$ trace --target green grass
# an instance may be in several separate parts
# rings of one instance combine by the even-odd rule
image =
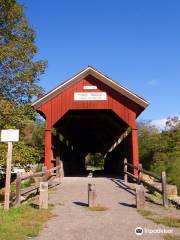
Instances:
[[[172,235],[168,234],[163,236],[164,240],[180,240],[180,236],[176,235]]]
[[[149,199],[154,202],[158,202],[162,201],[162,195],[159,193],[155,191],[153,193],[149,195]]]
[[[31,186],[31,184],[34,182],[30,179],[28,179],[21,182],[21,188],[25,188]]]
[[[171,217],[161,216],[156,213],[152,212],[148,210],[138,210],[139,213],[147,219],[152,220],[154,222],[158,224],[161,224],[165,226],[179,228],[180,226],[180,218],[175,218]]]
[[[23,205],[22,205],[18,208],[11,208],[7,211],[3,209],[0,209],[0,240],[23,240],[27,238],[28,237],[33,237],[37,236],[39,232],[42,228],[43,223],[45,223],[51,216],[52,218],[52,214],[49,209],[38,209],[34,207],[33,207],[29,204],[25,204]]]

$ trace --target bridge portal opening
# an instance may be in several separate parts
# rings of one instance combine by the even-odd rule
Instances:
[[[130,152],[130,141],[128,140],[128,136],[120,142],[120,138],[127,130],[129,126],[111,110],[70,110],[54,125],[53,138],[53,156],[60,156],[60,158],[63,162],[65,176],[87,174],[90,166],[94,165],[94,171],[109,174],[117,174],[119,175],[123,173],[123,158],[131,155]],[[88,162],[92,161],[87,168]],[[125,140],[127,144],[124,144]]]

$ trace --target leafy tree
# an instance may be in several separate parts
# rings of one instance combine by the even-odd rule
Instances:
[[[42,140],[43,134],[38,135],[37,124],[34,123],[36,114],[30,104],[33,98],[41,96],[43,92],[42,87],[38,85],[40,74],[44,73],[47,63],[46,61],[34,61],[34,56],[37,52],[37,48],[35,44],[35,32],[28,23],[24,14],[24,10],[23,6],[17,3],[16,0],[0,0],[0,77],[0,129],[16,128],[20,130],[20,141],[14,145],[13,159],[15,163],[25,165],[25,163],[31,163],[37,161],[42,154],[42,148],[43,144]],[[0,143],[0,164],[3,165],[5,161],[6,144]],[[31,135],[27,129],[32,130]]]
[[[152,126],[151,126],[149,122],[139,124],[139,144],[140,160],[142,163],[144,168],[153,171],[159,175],[164,169],[167,173],[168,180],[169,182],[177,185],[179,191],[180,193],[180,173],[179,175],[180,169],[180,121],[177,116],[172,118],[168,118],[165,129],[161,132],[156,129]]]
[[[35,34],[34,30],[30,27],[24,15],[23,11],[23,7],[14,0],[0,0],[0,73],[0,96],[13,101],[17,103],[29,103],[34,96],[40,96],[43,91],[41,87],[36,83],[39,81],[39,75],[44,72],[46,65],[46,61],[34,61],[33,57],[37,52],[37,48],[34,43],[35,39]]]
[[[153,155],[156,150],[159,149],[159,134],[158,129],[153,126],[151,126],[150,122],[142,122],[138,124],[139,134],[139,153],[141,162],[142,162],[145,169],[149,170],[153,160]]]

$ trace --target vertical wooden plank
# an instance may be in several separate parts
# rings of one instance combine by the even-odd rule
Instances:
[[[19,172],[17,173],[16,184],[16,206],[20,206],[21,200],[21,173]]]
[[[56,168],[57,166],[60,167],[60,157],[58,155],[56,158]],[[59,178],[60,176],[60,169],[59,167],[56,171],[56,177]]]
[[[52,138],[51,129],[46,129],[45,132],[45,167],[46,165],[47,169],[51,169],[52,167],[51,159],[52,155],[52,149],[51,151],[52,142]]]
[[[138,146],[138,130],[136,129],[132,129],[132,134],[131,132],[132,140],[132,158],[133,164],[134,166],[138,166],[139,162]],[[134,169],[134,175],[137,176],[138,176],[138,171]]]
[[[142,168],[142,164],[138,164],[138,178],[137,182],[140,186],[141,182],[142,172],[141,173]]]
[[[44,173],[44,178],[45,180],[47,175],[48,177],[47,169],[47,168],[48,167],[44,166],[43,165],[42,170]]]
[[[166,173],[164,170],[161,174],[162,186],[163,200],[163,206],[167,208],[168,208],[168,200],[167,193],[166,178]]]
[[[124,162],[124,182],[127,183],[128,182],[127,175],[127,159],[125,157]]]
[[[64,161],[60,160],[60,177],[63,178],[64,176],[64,169],[63,162]]]
[[[10,185],[11,175],[11,171],[12,155],[12,142],[8,142],[8,149],[7,156],[6,171],[6,180],[5,185],[6,183],[5,188],[5,200],[4,207],[7,211],[9,209],[9,205],[10,191]]]

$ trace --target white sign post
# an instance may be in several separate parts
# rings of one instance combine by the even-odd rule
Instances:
[[[12,151],[13,147],[12,142],[19,141],[19,130],[15,129],[8,129],[6,130],[1,130],[1,142],[8,142],[7,160],[6,167],[6,174],[5,191],[5,200],[4,207],[7,211],[9,208],[9,203],[10,193],[10,189],[11,171],[12,155]]]

